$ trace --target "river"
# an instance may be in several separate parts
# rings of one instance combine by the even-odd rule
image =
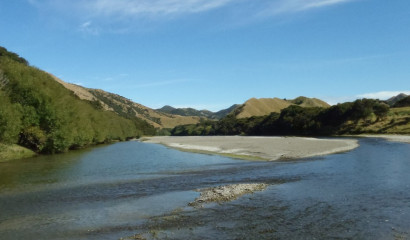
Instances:
[[[376,138],[359,139],[360,147],[349,152],[284,162],[253,162],[212,155],[181,152],[158,145],[133,141],[117,143],[58,155],[46,156],[0,163],[0,239],[117,239],[138,234],[148,238],[173,239],[389,239],[410,239],[410,148],[408,144],[391,142]],[[187,205],[200,195],[195,189],[226,184],[256,182],[271,184],[265,191],[257,192],[223,204],[206,204],[201,208],[194,208]]]

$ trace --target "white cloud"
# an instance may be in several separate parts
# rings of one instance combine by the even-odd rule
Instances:
[[[86,7],[90,10],[98,14],[107,15],[116,15],[118,14],[131,16],[148,15],[166,15],[175,14],[194,13],[207,11],[224,6],[234,0],[124,0],[120,1],[104,0],[87,1]]]
[[[94,35],[98,35],[105,32],[117,34],[127,33],[136,29],[140,30],[148,29],[152,29],[152,23],[167,21],[171,19],[177,19],[183,16],[194,15],[224,8],[222,13],[224,17],[221,21],[220,25],[229,26],[237,26],[246,25],[254,22],[263,21],[272,17],[295,14],[299,12],[322,8],[360,0],[246,0],[73,0],[25,0],[30,4],[41,10],[42,13],[53,14],[70,19],[76,19],[76,27],[83,33]]]
[[[376,99],[385,100],[392,97],[397,95],[401,93],[403,93],[409,95],[410,95],[410,91],[379,91],[381,92],[369,93],[361,94],[356,97],[361,98],[371,98]]]
[[[66,9],[82,11],[88,13],[87,15],[101,16],[109,16],[113,15],[120,16],[171,15],[176,15],[180,14],[204,12],[225,6],[231,2],[239,1],[237,0],[74,0],[45,0],[41,1],[35,0],[28,0],[29,3],[42,9],[50,7],[62,10],[68,10]]]
[[[264,0],[78,0],[74,1],[70,0],[45,0],[41,1],[35,0],[28,0],[29,3],[40,8],[53,8],[61,10],[72,10],[80,11],[88,16],[92,16],[96,17],[101,16],[130,17],[165,16],[174,15],[191,14],[204,12],[224,7],[229,5],[235,7],[241,7],[246,8],[241,12],[254,11],[253,14],[260,12],[272,15],[287,13],[291,13],[340,4],[357,0],[278,0],[274,1]],[[253,13],[248,12],[247,18]],[[252,5],[254,7],[248,8]]]
[[[328,97],[322,97],[321,99],[325,101],[331,105],[334,105],[340,103],[354,101],[358,99],[367,98],[375,99],[386,100],[394,96],[396,96],[402,93],[409,95],[410,95],[410,91],[406,90],[402,90],[404,91],[383,91],[371,93],[367,93],[349,96]]]
[[[354,1],[358,1],[356,0],[280,0],[273,3],[272,3],[270,7],[263,12],[263,15],[275,15],[291,13],[299,12],[314,9],[321,8],[333,5],[349,2]]]
[[[88,21],[86,22],[82,24],[81,23],[81,28],[87,28],[91,25],[91,21]]]
[[[97,35],[99,34],[99,30],[98,28],[93,26],[91,21],[87,21],[83,23],[79,26],[79,31],[84,33],[93,35]]]
[[[347,2],[352,0],[317,0],[315,1],[310,1],[306,3],[302,6],[302,10],[306,10],[307,9],[323,7],[333,5],[342,3]]]

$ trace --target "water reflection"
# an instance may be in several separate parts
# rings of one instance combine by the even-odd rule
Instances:
[[[359,148],[347,153],[287,162],[249,162],[216,156],[179,152],[159,145],[134,142],[121,143],[60,155],[42,157],[0,164],[0,235],[2,239],[21,239],[34,237],[46,239],[112,239],[140,233],[149,238],[153,238],[153,231],[158,238],[182,239],[239,239],[322,239],[333,238],[382,239],[407,238],[410,227],[410,173],[410,149],[408,144],[392,143],[377,139],[361,139]],[[187,208],[187,203],[198,195],[193,189],[241,182],[265,182],[273,184],[265,191],[256,193],[222,205],[210,205],[202,209]]]

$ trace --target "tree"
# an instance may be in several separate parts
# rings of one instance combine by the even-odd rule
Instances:
[[[376,116],[377,116],[377,120],[379,120],[385,117],[389,111],[390,107],[387,104],[383,103],[379,102],[381,103],[378,103],[373,106],[373,110]]]

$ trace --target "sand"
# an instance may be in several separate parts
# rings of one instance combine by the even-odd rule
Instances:
[[[166,137],[148,137],[141,140],[145,142],[162,144],[169,147],[187,151],[217,154],[246,159],[265,160],[271,161],[276,160],[293,159],[330,154],[348,151],[358,147],[358,141],[353,139],[324,139],[297,137],[256,137],[234,136],[197,136],[179,137],[170,136]]]

